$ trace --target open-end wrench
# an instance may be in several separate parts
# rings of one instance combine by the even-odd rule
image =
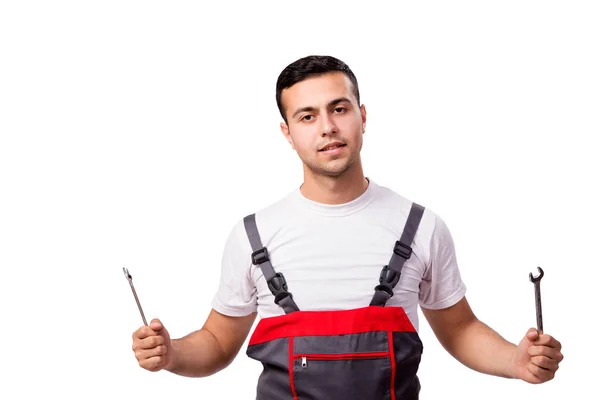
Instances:
[[[543,270],[539,267],[537,267],[539,274],[537,277],[533,277],[532,273],[529,274],[530,282],[534,283],[535,293],[536,316],[537,322],[537,328],[539,333],[542,333],[543,331],[542,308],[541,303],[540,282],[544,274]]]
[[[132,281],[132,277],[127,268],[124,267],[123,270],[124,274],[128,281],[130,286],[136,302],[143,321],[144,325],[148,325],[143,311],[136,292]]]

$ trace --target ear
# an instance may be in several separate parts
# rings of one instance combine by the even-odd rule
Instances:
[[[285,122],[281,122],[280,125],[281,132],[282,132],[286,139],[290,144],[295,151],[295,147],[293,141],[293,140],[289,132],[289,128],[287,124]]]
[[[362,126],[362,133],[364,134],[366,129],[366,125],[367,113],[365,105],[363,104],[360,108],[361,112]]]

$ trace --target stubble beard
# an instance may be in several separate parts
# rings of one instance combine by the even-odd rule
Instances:
[[[329,162],[320,164],[309,160],[303,160],[304,163],[309,170],[315,175],[319,176],[334,177],[338,177],[342,175],[351,168],[355,161],[356,157],[349,157],[351,158],[333,160]]]

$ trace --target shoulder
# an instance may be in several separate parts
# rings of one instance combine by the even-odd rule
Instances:
[[[444,247],[453,245],[450,231],[444,219],[434,210],[430,208],[424,203],[401,194],[386,186],[378,185],[376,197],[377,208],[386,213],[396,220],[406,221],[414,205],[420,206],[423,210],[415,238],[415,247],[419,248],[421,253],[427,261],[430,257],[431,253],[441,246]]]
[[[281,198],[251,213],[241,216],[234,225],[230,234],[230,240],[234,240],[238,242],[245,242],[244,247],[247,251],[251,251],[248,236],[247,227],[250,219],[254,220],[260,237],[263,240],[269,236],[275,231],[277,231],[278,227],[290,222],[297,213],[294,213],[294,208],[297,207],[296,202],[297,191],[293,191],[282,198]]]
[[[400,213],[404,219],[408,218],[413,206],[417,206],[423,209],[422,215],[420,220],[418,233],[431,238],[441,225],[445,226],[443,219],[433,210],[425,204],[418,200],[413,199],[401,194],[386,186],[378,185],[376,193],[376,200],[378,208],[386,212]]]

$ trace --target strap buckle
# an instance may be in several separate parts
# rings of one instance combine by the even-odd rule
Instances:
[[[276,273],[267,283],[269,288],[271,292],[275,297],[275,303],[278,304],[282,300],[287,297],[293,297],[288,291],[287,283],[282,273]]]
[[[388,265],[383,267],[383,268],[380,274],[379,282],[380,284],[375,287],[375,291],[382,291],[386,293],[391,297],[394,295],[393,289],[397,284],[400,279],[401,273],[397,272],[394,270],[390,269]]]
[[[382,285],[386,286],[390,286],[391,288],[395,287],[399,280],[401,275],[401,273],[397,272],[394,270],[390,269],[388,265],[384,266],[380,274],[379,283]]]
[[[253,264],[258,265],[270,260],[269,259],[268,252],[266,247],[261,248],[263,249],[259,249],[253,252],[251,256]]]
[[[412,248],[399,241],[396,241],[393,252],[397,255],[402,257],[407,260],[411,257],[412,253]]]

